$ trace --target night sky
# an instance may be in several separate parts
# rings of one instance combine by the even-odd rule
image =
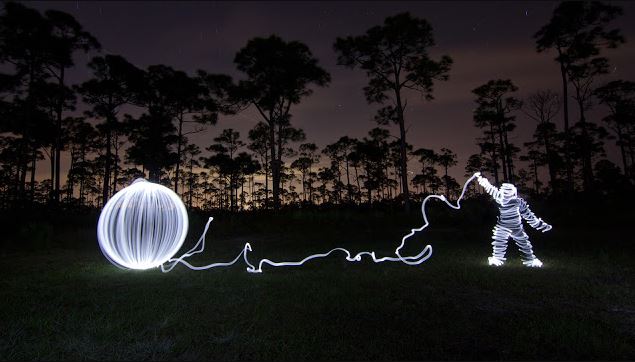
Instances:
[[[432,25],[437,45],[430,53],[436,60],[445,53],[454,59],[449,82],[436,83],[434,94],[435,100],[428,103],[415,94],[409,95],[406,119],[408,131],[407,140],[416,147],[434,148],[448,147],[458,153],[458,165],[450,172],[461,184],[467,157],[479,151],[474,140],[481,132],[473,126],[472,115],[474,100],[471,90],[491,79],[510,78],[519,88],[518,97],[525,97],[536,90],[550,88],[560,93],[561,86],[558,66],[553,60],[554,54],[536,54],[532,35],[549,20],[556,2],[229,2],[63,2],[45,1],[26,4],[41,10],[53,8],[71,13],[90,32],[98,38],[104,48],[102,52],[122,55],[138,67],[146,67],[152,64],[165,64],[192,74],[198,69],[240,77],[233,64],[234,55],[250,38],[276,34],[287,40],[303,41],[318,59],[321,66],[331,73],[332,81],[329,87],[316,89],[314,94],[292,109],[292,123],[306,132],[308,142],[315,142],[320,148],[344,135],[361,138],[376,124],[371,120],[378,106],[366,104],[362,90],[368,80],[363,71],[338,67],[332,46],[337,36],[362,35],[369,27],[382,24],[385,17],[406,11],[428,20]],[[619,49],[605,52],[614,67],[612,73],[599,80],[598,84],[617,79],[635,80],[632,64],[635,54],[632,44],[635,40],[635,4],[628,2],[612,2],[623,7],[625,14],[614,23],[623,30],[627,43]],[[225,128],[235,128],[246,141],[247,131],[260,120],[257,111],[250,109],[236,116],[222,117],[218,125],[189,138],[203,148],[212,143],[212,138]],[[518,128],[511,141],[519,146],[529,140],[535,127],[534,122],[518,112]],[[71,83],[81,82],[90,76],[84,65],[90,57],[77,54],[77,67],[71,71]],[[597,106],[590,118],[598,122],[605,110]],[[617,161],[617,151],[610,140],[609,159]],[[40,176],[47,177],[48,169],[40,166]],[[577,113],[572,103],[572,121],[576,121]],[[561,127],[563,118],[560,114],[555,122]],[[414,159],[409,169],[418,172]],[[398,134],[396,127],[390,129],[394,135]]]

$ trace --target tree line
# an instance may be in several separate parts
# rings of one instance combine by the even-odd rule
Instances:
[[[43,13],[19,3],[5,2],[0,22],[0,102],[0,208],[46,205],[53,207],[101,207],[115,192],[140,176],[172,187],[190,208],[239,210],[250,209],[278,209],[286,205],[399,203],[406,207],[430,193],[442,193],[455,198],[462,187],[447,171],[457,165],[457,155],[450,149],[416,148],[408,142],[405,114],[410,96],[433,100],[434,84],[448,80],[453,61],[447,54],[434,59],[428,52],[435,45],[432,27],[426,20],[404,13],[386,18],[382,25],[374,26],[361,35],[336,38],[333,47],[339,65],[364,71],[368,80],[363,90],[367,103],[380,105],[373,120],[378,125],[360,140],[344,136],[321,149],[292,123],[293,109],[317,87],[327,87],[331,79],[305,44],[275,36],[253,38],[235,54],[234,64],[243,77],[237,81],[227,75],[198,70],[191,75],[161,63],[141,69],[119,55],[101,54],[99,41],[68,13],[50,9]],[[537,91],[524,100],[515,95],[519,88],[509,79],[493,79],[474,89],[474,125],[483,132],[476,141],[480,152],[470,156],[465,167],[466,176],[481,170],[497,183],[511,182],[535,196],[630,189],[635,177],[633,151],[635,83],[623,79],[597,85],[610,70],[610,61],[602,54],[606,48],[615,48],[626,42],[620,31],[609,24],[623,12],[620,7],[597,2],[563,2],[555,8],[551,20],[534,34],[537,52],[551,54],[562,73],[562,93],[547,89]],[[193,144],[187,137],[217,124],[220,115],[232,115],[255,108],[261,119],[245,136],[228,127],[206,145]],[[79,52],[93,55],[87,64],[92,76],[80,84],[68,84],[67,74]],[[535,122],[534,137],[521,145],[513,144],[517,115],[522,114]],[[620,168],[606,159],[604,147],[608,140],[615,140],[621,155]],[[607,114],[598,122],[588,119],[589,109],[601,103]],[[49,178],[37,180],[36,169],[40,160],[48,160]],[[61,174],[61,157],[70,159],[66,175]],[[81,101],[88,109],[79,117],[74,110]],[[383,126],[397,124],[399,132],[395,137]],[[123,112],[132,106],[140,111],[138,117]],[[576,106],[576,122],[569,108],[569,98]],[[417,161],[416,172],[409,171],[410,163]],[[562,126],[555,122],[562,113]]]

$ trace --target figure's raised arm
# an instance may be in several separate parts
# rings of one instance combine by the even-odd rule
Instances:
[[[480,171],[475,174],[476,175],[478,183],[485,189],[485,192],[492,196],[495,200],[499,198],[499,189],[490,183],[487,178],[484,177],[480,175]]]
[[[521,198],[518,199],[520,200],[519,209],[520,213],[523,219],[525,219],[530,226],[537,230],[544,232],[551,230],[552,226],[544,221],[533,213],[526,202]]]

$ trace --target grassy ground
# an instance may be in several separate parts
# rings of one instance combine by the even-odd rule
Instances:
[[[488,235],[491,225],[453,225],[450,220],[420,236],[411,244],[413,250],[428,242],[435,248],[431,259],[416,268],[398,264],[347,263],[340,254],[298,268],[268,269],[261,275],[247,274],[243,265],[194,273],[180,266],[166,275],[157,270],[141,271],[121,271],[102,258],[90,228],[67,235],[83,246],[6,252],[0,265],[0,359],[286,359],[633,359],[635,355],[635,302],[632,240],[626,229],[615,229],[608,226],[561,226],[546,234],[530,233],[537,253],[546,266],[539,270],[521,267],[516,248],[510,247],[508,266],[494,268],[484,265],[489,252]],[[219,219],[209,235],[206,253],[193,261],[198,264],[232,259],[247,240],[255,247],[250,257],[253,263],[261,257],[291,260],[342,245],[355,252],[372,249],[388,255],[409,226],[418,225],[418,219],[399,221],[372,214],[361,223],[347,222],[347,218],[316,220],[318,213],[310,220],[288,216],[288,223],[269,228],[252,223]],[[194,234],[202,230],[200,220],[191,226]]]

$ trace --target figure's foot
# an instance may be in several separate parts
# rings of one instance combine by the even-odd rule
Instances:
[[[527,261],[523,261],[523,264],[528,267],[535,267],[539,268],[543,266],[543,264],[538,258],[534,258],[534,259]]]
[[[491,266],[502,266],[504,263],[504,259],[502,259],[494,257],[488,257],[488,264]]]

